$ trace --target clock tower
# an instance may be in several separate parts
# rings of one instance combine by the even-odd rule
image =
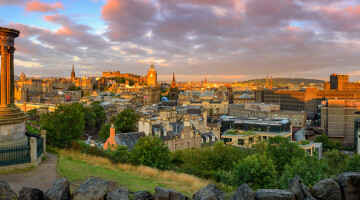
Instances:
[[[154,68],[154,66],[152,63],[151,67],[150,71],[149,69],[146,79],[147,77],[147,85],[151,87],[157,87],[157,72]]]

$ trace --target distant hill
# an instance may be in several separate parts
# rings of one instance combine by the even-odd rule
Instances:
[[[322,80],[314,79],[294,78],[273,78],[273,85],[297,85],[302,84],[306,85],[313,84],[322,84],[326,81]],[[259,85],[265,85],[266,83],[266,78],[262,78],[264,79],[254,79],[246,81],[245,81],[240,82],[245,84],[248,83],[253,83]],[[270,83],[270,77],[269,79],[269,85]]]

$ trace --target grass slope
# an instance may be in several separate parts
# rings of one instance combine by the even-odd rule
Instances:
[[[56,150],[59,154],[58,165],[58,171],[59,175],[68,178],[71,182],[78,181],[84,181],[92,176],[112,181],[117,183],[117,187],[123,187],[135,192],[143,190],[154,192],[155,187],[160,186],[178,191],[190,197],[198,190],[210,183],[211,182],[186,174],[178,173],[171,171],[163,171],[148,167],[142,166],[135,166],[127,164],[114,164],[106,158],[97,157],[79,153],[74,151],[60,150]]]

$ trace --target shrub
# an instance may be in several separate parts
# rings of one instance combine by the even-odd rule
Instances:
[[[355,154],[347,160],[347,165],[345,169],[345,171],[360,172],[360,154]]]
[[[129,154],[127,146],[118,146],[116,151],[108,151],[111,152],[110,157],[113,162],[118,162],[125,163],[129,160],[130,152]]]

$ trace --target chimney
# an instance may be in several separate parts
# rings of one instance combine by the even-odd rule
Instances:
[[[111,124],[110,131],[110,137],[113,138],[115,137],[115,129],[114,124]]]

